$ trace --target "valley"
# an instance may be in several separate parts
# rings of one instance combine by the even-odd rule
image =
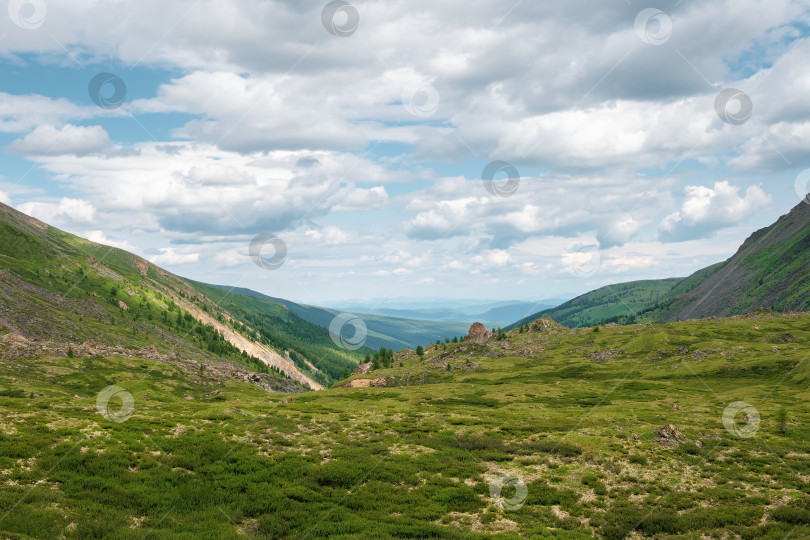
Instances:
[[[431,321],[364,315],[369,331],[363,347],[342,349],[327,327],[339,311],[300,304],[242,289],[213,286],[180,278],[130,253],[85,241],[2,206],[0,311],[0,533],[9,538],[62,537],[364,538],[369,537],[456,538],[647,538],[704,537],[775,538],[810,536],[810,417],[805,405],[810,399],[810,314],[758,306],[742,314],[663,322],[676,306],[705,305],[690,299],[715,276],[776,256],[779,266],[762,267],[761,278],[803,270],[802,224],[789,219],[793,232],[774,246],[762,247],[768,232],[755,234],[734,258],[689,277],[611,285],[499,330],[477,323],[453,335],[436,334]],[[795,293],[796,300],[780,307],[804,307],[805,296]],[[417,348],[404,347],[405,339],[421,339]],[[805,280],[785,289],[803,291]]]

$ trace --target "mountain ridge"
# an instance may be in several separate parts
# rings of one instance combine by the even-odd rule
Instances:
[[[260,337],[243,321],[233,316],[195,288],[192,282],[165,270],[135,254],[110,246],[105,246],[67,233],[0,203],[0,280],[3,284],[0,324],[16,341],[47,340],[52,348],[61,342],[78,345],[90,341],[127,350],[140,350],[150,343],[147,335],[160,335],[157,345],[166,354],[171,347],[212,366],[221,357],[241,364],[250,372],[262,371],[274,386],[287,386],[279,376],[311,389],[321,389],[355,365],[362,358],[361,353],[338,350],[331,341],[327,330],[299,319],[295,315],[266,303],[262,321],[269,333]],[[284,339],[275,329],[289,320],[310,333],[313,338],[298,340],[317,364],[332,366],[330,376],[293,348],[276,350],[271,345],[273,338]],[[8,338],[4,354],[14,354]]]
[[[684,278],[670,278],[666,280],[650,280],[613,284],[591,291],[550,310],[539,311],[510,325],[506,329],[516,328],[541,317],[548,317],[568,326],[589,326],[613,322],[628,324],[635,322],[662,323],[714,316],[727,316],[740,315],[759,308],[766,308],[778,311],[810,311],[810,204],[802,202],[770,225],[753,232],[730,258],[701,269]],[[638,295],[640,286],[653,287],[665,292],[645,303],[632,305],[625,300],[630,296]],[[619,291],[623,294],[622,306],[610,301]]]

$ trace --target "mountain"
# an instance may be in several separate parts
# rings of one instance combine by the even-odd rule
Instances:
[[[436,319],[423,319],[419,317],[407,317],[408,312],[385,314],[368,313],[360,311],[327,308],[296,303],[284,299],[271,297],[249,289],[218,285],[211,285],[210,287],[238,293],[239,295],[252,297],[283,305],[300,318],[311,323],[328,328],[335,317],[348,311],[357,316],[365,323],[368,333],[364,343],[366,347],[376,350],[383,347],[396,351],[406,348],[414,348],[420,344],[434,342],[464,335],[473,319],[468,322],[447,321]],[[214,297],[221,296],[228,299],[229,294],[218,295],[210,289],[208,290]]]
[[[327,305],[339,310],[355,313],[374,314],[394,317],[434,321],[463,322],[468,326],[475,321],[483,322],[487,326],[502,326],[538,310],[556,306],[571,298],[562,299],[546,298],[536,301],[522,301],[512,300],[498,301],[446,299],[426,299],[420,300],[412,299],[335,302]]]
[[[653,320],[671,321],[712,316],[727,316],[745,313],[758,308],[768,308],[777,311],[810,311],[810,204],[802,202],[789,213],[781,217],[772,225],[757,231],[749,237],[732,257],[723,263],[702,270],[687,279],[688,287],[671,291],[668,297],[660,300],[648,310],[648,317]]]
[[[348,351],[336,348],[325,328],[302,319],[279,302],[233,293],[223,299],[219,291],[174,275],[135,255],[119,249],[94,243],[56,229],[0,203],[0,327],[5,335],[2,353],[7,355],[54,352],[95,355],[118,354],[164,357],[181,363],[196,362],[213,371],[227,369],[239,376],[249,377],[254,371],[262,374],[257,382],[269,388],[321,389],[353,368],[368,350]]]
[[[672,290],[682,282],[683,278],[671,278],[662,280],[647,280],[622,283],[603,287],[577,297],[556,307],[538,312],[523,318],[505,328],[509,330],[525,325],[539,318],[545,317],[569,327],[591,326],[623,317],[633,322],[635,315],[655,302],[668,297]]]
[[[727,316],[743,314],[758,308],[765,308],[777,311],[810,311],[810,204],[802,202],[770,226],[757,231],[748,238],[731,258],[698,271],[686,278],[630,282],[603,287],[580,296],[553,309],[537,312],[514,323],[506,328],[516,328],[541,317],[548,317],[569,327],[591,326],[605,322],[628,324],[635,322],[666,322],[713,316]]]

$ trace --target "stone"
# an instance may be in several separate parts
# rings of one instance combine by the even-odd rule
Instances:
[[[487,331],[483,324],[479,322],[476,322],[471,325],[468,336],[469,340],[475,343],[482,343],[491,333]]]
[[[670,447],[678,446],[679,443],[689,441],[686,437],[682,436],[676,427],[670,424],[657,428],[653,431],[658,437],[655,442],[663,446],[672,446]]]

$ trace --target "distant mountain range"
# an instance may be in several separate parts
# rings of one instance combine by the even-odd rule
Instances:
[[[541,317],[548,317],[569,327],[591,326],[603,323],[667,322],[714,316],[727,316],[743,314],[758,308],[767,308],[776,311],[810,311],[810,204],[802,202],[770,226],[754,232],[730,259],[697,271],[689,277],[630,282],[603,287],[580,296],[551,309],[542,310],[525,317],[510,325],[506,329],[516,328]]]
[[[544,299],[536,302],[530,301],[481,301],[465,302],[453,299],[431,301],[369,302],[357,302],[335,303],[334,307],[342,311],[421,320],[457,322],[462,321],[468,324],[478,321],[488,326],[502,326],[540,310],[551,308],[560,304],[567,299]]]
[[[284,305],[288,309],[303,320],[327,328],[335,317],[343,312],[359,316],[367,327],[368,333],[364,345],[375,350],[381,347],[390,348],[396,351],[405,348],[415,349],[416,345],[432,343],[436,341],[465,335],[474,319],[467,320],[463,317],[445,320],[416,317],[409,317],[403,313],[368,313],[359,309],[348,308],[342,309],[330,308],[301,304],[280,298],[271,297],[249,289],[219,285],[212,285],[211,287]],[[224,299],[230,296],[223,294]]]

